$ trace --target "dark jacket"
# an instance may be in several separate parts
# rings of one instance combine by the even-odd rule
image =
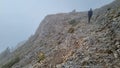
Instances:
[[[92,9],[91,8],[88,12],[88,17],[92,17],[93,13]]]

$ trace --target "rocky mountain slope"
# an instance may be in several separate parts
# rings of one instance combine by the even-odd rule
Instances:
[[[50,15],[46,16],[44,20],[43,20],[33,36],[31,36],[27,42],[23,45],[14,51],[11,56],[7,58],[2,67],[3,68],[5,68],[7,66],[14,68],[120,68],[120,1],[119,0],[112,2],[112,3],[102,7],[94,10],[94,14],[90,23],[87,22],[87,12],[77,12],[63,13]]]

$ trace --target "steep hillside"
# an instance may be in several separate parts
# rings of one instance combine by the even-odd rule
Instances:
[[[14,63],[12,62],[11,67],[14,68],[119,68],[120,66],[120,1],[117,0],[108,5],[105,6],[94,10],[94,14],[90,23],[87,22],[87,12],[77,12],[63,13],[50,15],[46,16],[44,20],[43,20],[33,36],[31,36],[27,42],[23,45],[17,49],[12,53],[11,57],[9,57],[9,63],[8,61],[4,62],[3,67],[3,68],[7,65],[12,61],[15,60],[17,60],[16,62],[14,61]]]

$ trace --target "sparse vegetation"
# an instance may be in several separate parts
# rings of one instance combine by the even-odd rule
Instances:
[[[73,26],[75,26],[77,23],[75,19],[72,20],[68,22],[68,23]]]
[[[74,33],[75,29],[71,27],[70,29],[69,27],[68,33]]]
[[[10,55],[11,51],[10,53],[10,48],[8,46],[0,55],[0,60],[1,60],[6,57]]]
[[[11,60],[7,63],[0,67],[3,68],[10,68],[16,63],[20,61],[20,58],[19,57],[15,57],[15,58]]]
[[[38,62],[39,62],[45,59],[45,54],[43,52],[39,52],[41,53],[38,53]]]

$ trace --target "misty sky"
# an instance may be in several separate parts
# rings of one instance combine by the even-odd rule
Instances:
[[[18,45],[16,44],[24,40],[26,40],[33,34],[34,34],[35,31],[39,25],[41,21],[47,14],[51,14],[63,12],[70,12],[74,9],[76,9],[78,11],[86,11],[90,9],[88,8],[94,8],[92,9],[98,8],[113,1],[114,0],[0,0],[0,52],[4,50],[8,45],[11,48],[16,46],[14,45]]]

